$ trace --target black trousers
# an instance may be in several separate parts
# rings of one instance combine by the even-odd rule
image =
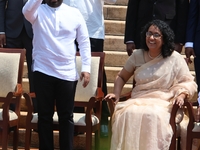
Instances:
[[[196,78],[196,82],[198,86],[198,93],[200,90],[200,56],[196,56],[194,59],[194,63]]]
[[[60,150],[72,150],[73,148],[74,125],[73,119],[73,115],[74,99],[77,82],[78,81],[68,81],[59,79],[36,71],[35,73],[34,71],[34,79],[35,91],[38,103],[38,123],[39,145],[39,149],[42,150],[54,150],[53,129],[53,121],[54,107],[56,104],[57,114],[58,112],[59,128],[59,138]]]
[[[91,52],[103,52],[104,42],[104,41],[105,40],[101,39],[90,38],[91,50]],[[102,113],[101,124],[108,124],[108,116],[110,115],[109,112],[108,108],[107,103],[108,102],[104,101],[102,103]],[[104,93],[104,95],[107,95],[107,79],[106,74],[104,69],[103,73],[103,77],[102,90]],[[74,112],[83,112],[84,110],[83,108],[79,108],[75,107],[74,110]],[[76,41],[77,48],[78,46],[78,44]],[[76,49],[79,50],[78,48]]]
[[[32,38],[30,38],[26,32],[26,31],[23,27],[23,29],[20,35],[16,38],[6,37],[6,43],[5,47],[8,48],[25,48],[26,50],[26,57],[28,72],[29,84],[29,88],[30,92],[34,92],[33,76],[32,67],[32,48],[33,50],[32,42]],[[37,112],[37,104],[36,99],[33,99],[34,111]],[[11,109],[13,109],[12,106]]]

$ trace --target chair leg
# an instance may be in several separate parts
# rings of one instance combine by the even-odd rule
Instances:
[[[13,139],[13,150],[17,150],[18,148],[19,132],[19,129],[17,125],[15,128],[14,126]]]
[[[98,129],[95,133],[95,150],[99,150],[99,144],[100,138],[99,131]]]
[[[177,150],[181,150],[180,141],[181,143],[181,137],[177,137]]]
[[[92,150],[92,132],[86,132],[86,150]]]
[[[172,138],[171,143],[169,150],[176,150],[176,135],[174,134]]]
[[[108,140],[109,146],[110,148],[111,146],[111,142],[112,132],[111,119],[109,122],[109,137],[108,138],[109,142]]]
[[[192,150],[192,146],[193,138],[190,137],[190,135],[188,135],[187,140],[186,146],[186,150]]]
[[[30,150],[31,139],[31,135],[32,133],[31,129],[26,128],[25,139],[25,150]]]
[[[8,131],[9,133],[8,129],[3,129],[2,134],[2,150],[7,150],[8,144]]]
[[[0,132],[0,144],[2,147],[2,129]]]

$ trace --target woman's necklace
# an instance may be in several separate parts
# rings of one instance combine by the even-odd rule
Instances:
[[[149,52],[148,50],[148,57],[151,59],[153,59],[161,56],[161,53],[159,53],[156,57],[152,57]]]

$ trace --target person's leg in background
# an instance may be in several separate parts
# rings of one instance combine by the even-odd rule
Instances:
[[[24,47],[26,50],[26,59],[28,72],[29,86],[29,91],[31,92],[35,92],[34,89],[33,78],[32,63],[32,50],[33,48],[32,43],[32,39],[28,36],[26,32],[24,30],[22,38]],[[32,98],[32,100],[35,114],[37,111],[37,103],[36,98]]]
[[[102,107],[101,124],[101,134],[100,132],[101,137],[108,137],[108,118],[110,114],[108,108],[107,102],[105,101],[102,102]],[[90,38],[91,48],[91,52],[103,52],[104,40],[102,39],[98,39]],[[105,71],[105,68],[103,72],[103,77],[102,90],[104,93],[104,95],[107,95],[107,79]]]
[[[198,56],[197,55],[194,59],[194,63],[196,78],[196,82],[198,86],[198,89],[197,89],[199,93],[200,89],[200,57]]]

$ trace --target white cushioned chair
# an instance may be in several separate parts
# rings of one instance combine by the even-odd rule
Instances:
[[[0,101],[1,105],[0,112],[0,128],[1,128],[0,132],[1,138],[2,150],[7,150],[8,144],[9,135],[10,131],[13,131],[13,150],[17,150],[18,144],[18,135],[19,133],[18,128],[20,112],[20,102],[22,94],[22,78],[23,70],[25,55],[25,50],[23,49],[0,48],[0,86],[1,84],[0,93]],[[9,110],[10,105],[11,103],[15,106],[15,110]]]
[[[94,131],[95,135],[95,150],[98,150],[99,146],[98,142],[99,140],[100,125],[101,115],[102,100],[104,96],[103,92],[102,91],[102,85],[103,73],[104,59],[105,55],[104,52],[92,52],[91,72],[90,77],[90,81],[87,87],[83,89],[82,82],[78,81],[75,98],[75,106],[78,107],[84,107],[86,111],[84,112],[86,113],[74,113],[74,126],[75,124],[74,131],[77,132],[85,132],[86,134],[86,150],[91,150],[92,146],[92,134]],[[34,93],[23,93],[24,97],[25,97],[28,109],[28,113],[26,123],[25,149],[26,150],[30,150],[31,136],[32,129],[37,129],[37,125],[38,117],[37,113],[33,113],[33,107],[31,98],[36,96],[35,95]],[[76,57],[77,69],[80,75],[81,69],[81,58],[79,54],[77,52]],[[58,128],[58,118],[56,110],[53,117],[54,127],[56,131]]]

